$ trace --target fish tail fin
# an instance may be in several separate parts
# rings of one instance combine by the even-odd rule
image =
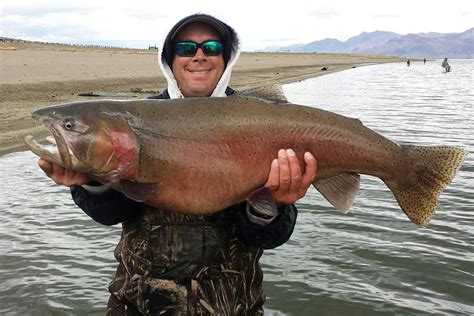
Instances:
[[[434,214],[438,203],[438,198],[443,189],[449,184],[459,169],[463,160],[468,153],[465,149],[443,146],[426,146],[402,145],[402,150],[408,158],[408,168],[409,172],[402,174],[397,178],[389,179],[383,179],[385,183],[393,193],[401,208],[410,219],[414,223],[421,227],[426,226]]]

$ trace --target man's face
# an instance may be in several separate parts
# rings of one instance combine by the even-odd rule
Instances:
[[[172,65],[172,71],[183,96],[188,97],[206,97],[211,95],[222,75],[224,71],[225,67],[223,55],[213,56],[205,56],[201,48],[198,48],[196,55],[189,57],[181,57],[175,54]],[[193,41],[197,43],[202,43],[211,40],[220,40],[219,33],[210,26],[204,23],[195,22],[188,25],[179,32],[173,42],[182,41]]]

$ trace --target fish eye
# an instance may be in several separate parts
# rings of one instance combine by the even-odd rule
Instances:
[[[70,130],[73,129],[74,125],[74,122],[71,120],[65,120],[63,124],[63,126],[66,130]]]

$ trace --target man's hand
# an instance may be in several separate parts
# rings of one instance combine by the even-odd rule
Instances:
[[[304,160],[306,164],[304,175],[302,172],[296,153],[291,149],[281,149],[278,153],[278,158],[272,161],[271,168],[268,179],[265,186],[269,188],[272,193],[273,198],[277,206],[292,204],[294,203],[305,195],[309,187],[314,181],[316,177],[317,165],[316,160],[312,154],[307,151],[304,155]]]
[[[81,173],[66,169],[59,166],[51,163],[43,159],[39,159],[38,162],[39,167],[43,170],[48,177],[58,184],[67,186],[69,187],[73,185],[82,185],[87,183],[91,181],[86,174]]]

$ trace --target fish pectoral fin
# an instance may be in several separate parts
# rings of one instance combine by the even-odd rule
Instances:
[[[263,187],[256,190],[251,193],[247,200],[251,207],[257,212],[267,216],[273,217],[278,215],[278,211],[277,206],[273,198],[270,189]]]
[[[332,177],[315,181],[313,184],[318,191],[337,209],[347,214],[356,197],[360,186],[360,175],[353,173],[344,173],[337,176]]]
[[[142,202],[148,199],[153,193],[156,189],[157,184],[153,183],[143,183],[135,182],[127,180],[121,180],[120,182],[123,193],[129,198],[138,202]]]

